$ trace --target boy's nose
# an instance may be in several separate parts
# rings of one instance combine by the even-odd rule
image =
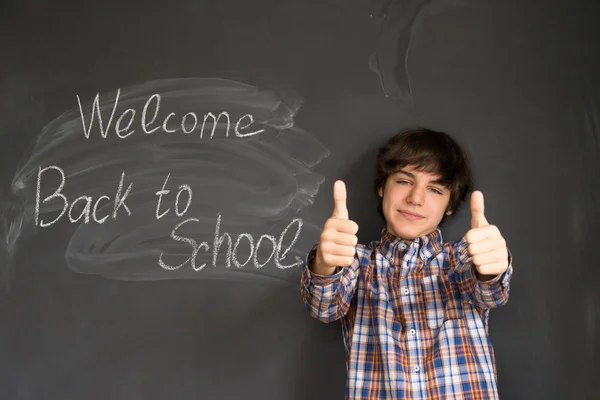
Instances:
[[[421,206],[423,202],[424,196],[424,195],[423,191],[417,188],[413,188],[409,193],[407,199],[410,204]]]

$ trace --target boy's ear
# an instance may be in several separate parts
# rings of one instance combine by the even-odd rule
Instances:
[[[379,187],[378,192],[379,197],[383,197],[383,192],[382,187]]]

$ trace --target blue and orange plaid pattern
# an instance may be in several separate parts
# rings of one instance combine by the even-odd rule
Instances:
[[[330,276],[318,275],[309,270],[308,266],[315,254],[316,246],[312,249],[302,270],[301,292],[307,309],[311,316],[327,323],[340,320],[346,353],[347,378],[346,387],[346,399],[427,399],[431,400],[452,399],[498,399],[495,356],[488,332],[489,309],[504,305],[509,299],[509,283],[513,272],[512,257],[509,250],[509,267],[506,272],[489,281],[479,281],[476,277],[465,239],[443,243],[440,229],[416,239],[409,245],[384,229],[380,241],[366,245],[357,245],[354,263]]]

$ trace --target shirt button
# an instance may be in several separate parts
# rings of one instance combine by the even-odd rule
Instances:
[[[419,366],[415,366],[414,369],[415,372],[419,372],[420,370]]]
[[[400,248],[403,250],[405,250],[407,247],[406,243],[402,242],[400,244]]]
[[[409,293],[409,289],[408,288],[404,288],[403,290],[404,294],[408,295]]]
[[[409,333],[410,333],[411,336],[414,336],[416,332],[416,330],[414,329],[410,329]]]

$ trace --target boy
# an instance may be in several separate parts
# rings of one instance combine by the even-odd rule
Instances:
[[[386,221],[380,240],[367,246],[357,244],[358,225],[349,218],[346,206],[346,188],[341,180],[334,184],[334,213],[325,224],[319,242],[310,252],[302,272],[301,292],[309,314],[324,322],[341,320],[347,366],[346,399],[498,399],[494,351],[488,334],[489,310],[507,303],[512,272],[512,259],[500,230],[486,221],[482,192],[474,192],[471,197],[471,229],[458,241],[443,243],[439,226],[445,219],[459,210],[472,186],[472,175],[467,158],[456,142],[445,133],[419,128],[404,131],[392,138],[378,153],[375,189],[379,199],[379,211]]]

